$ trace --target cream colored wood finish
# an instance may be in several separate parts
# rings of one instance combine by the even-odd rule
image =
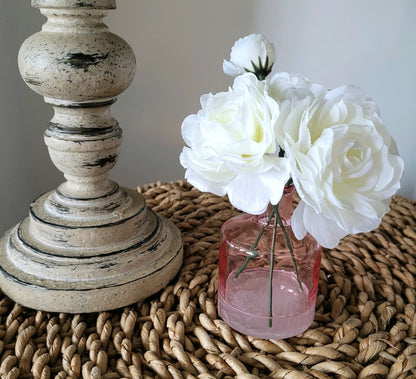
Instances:
[[[108,109],[116,97],[128,87],[134,77],[136,64],[133,51],[125,41],[108,31],[103,19],[109,9],[115,8],[115,0],[33,0],[32,5],[38,8],[48,19],[41,31],[28,38],[22,45],[18,59],[21,75],[30,88],[44,97],[46,102],[54,107],[54,115],[45,133],[45,142],[54,165],[64,174],[67,181],[56,189],[39,197],[30,207],[29,216],[5,234],[0,241],[0,285],[2,290],[15,301],[32,308],[55,312],[84,313],[118,308],[143,299],[163,288],[176,274],[182,262],[182,248],[180,232],[172,223],[149,210],[142,196],[135,191],[123,188],[108,178],[108,172],[116,163],[120,150],[122,131]]]

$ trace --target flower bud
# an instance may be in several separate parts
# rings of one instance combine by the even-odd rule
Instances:
[[[230,61],[224,60],[223,65],[223,71],[228,75],[234,77],[242,74],[246,72],[251,72],[255,74],[259,80],[263,80],[271,71],[276,58],[275,48],[272,43],[267,40],[262,34],[251,34],[236,41],[231,50]]]

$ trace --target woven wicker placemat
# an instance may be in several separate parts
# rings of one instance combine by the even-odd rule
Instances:
[[[200,192],[183,182],[147,185],[138,189],[146,198],[149,207],[171,219],[182,230],[185,256],[182,270],[171,285],[145,302],[114,311],[80,315],[56,314],[30,310],[14,303],[4,295],[0,295],[0,374],[2,378],[47,378],[51,377],[118,378],[243,378],[403,378],[416,377],[416,203],[399,196],[393,198],[390,211],[384,218],[381,226],[375,232],[346,237],[336,249],[324,251],[322,262],[315,320],[309,330],[296,337],[285,340],[259,340],[233,331],[218,317],[216,309],[219,230],[223,222],[237,213],[225,199]]]

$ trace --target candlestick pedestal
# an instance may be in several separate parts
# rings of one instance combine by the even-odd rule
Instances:
[[[19,55],[19,67],[22,77],[31,89],[44,96],[46,102],[54,107],[54,115],[45,133],[45,140],[51,158],[56,167],[63,172],[67,181],[54,190],[39,197],[30,207],[29,216],[5,234],[0,241],[0,285],[3,291],[15,301],[31,308],[55,312],[81,313],[113,309],[133,303],[149,296],[165,286],[176,274],[182,262],[182,249],[180,233],[172,223],[148,209],[142,196],[135,191],[123,188],[108,179],[108,173],[118,160],[122,131],[108,109],[116,97],[128,87],[135,74],[135,57],[129,45],[122,39],[108,31],[103,19],[109,9],[115,8],[115,0],[32,0],[32,5],[38,8],[48,19],[41,31],[28,38],[22,45]]]

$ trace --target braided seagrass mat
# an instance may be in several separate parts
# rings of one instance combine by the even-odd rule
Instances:
[[[416,203],[398,196],[393,198],[390,212],[384,217],[381,227],[374,232],[345,238],[336,249],[324,251],[322,262],[315,320],[309,330],[296,337],[285,340],[267,340],[255,339],[233,331],[218,316],[216,310],[219,230],[223,222],[237,213],[225,199],[198,191],[184,182],[147,185],[139,189],[147,200],[149,207],[171,219],[182,230],[185,256],[182,270],[169,287],[142,303],[114,311],[80,315],[54,314],[27,309],[13,302],[4,295],[0,295],[0,378],[121,378],[202,379],[303,378],[416,378]]]

